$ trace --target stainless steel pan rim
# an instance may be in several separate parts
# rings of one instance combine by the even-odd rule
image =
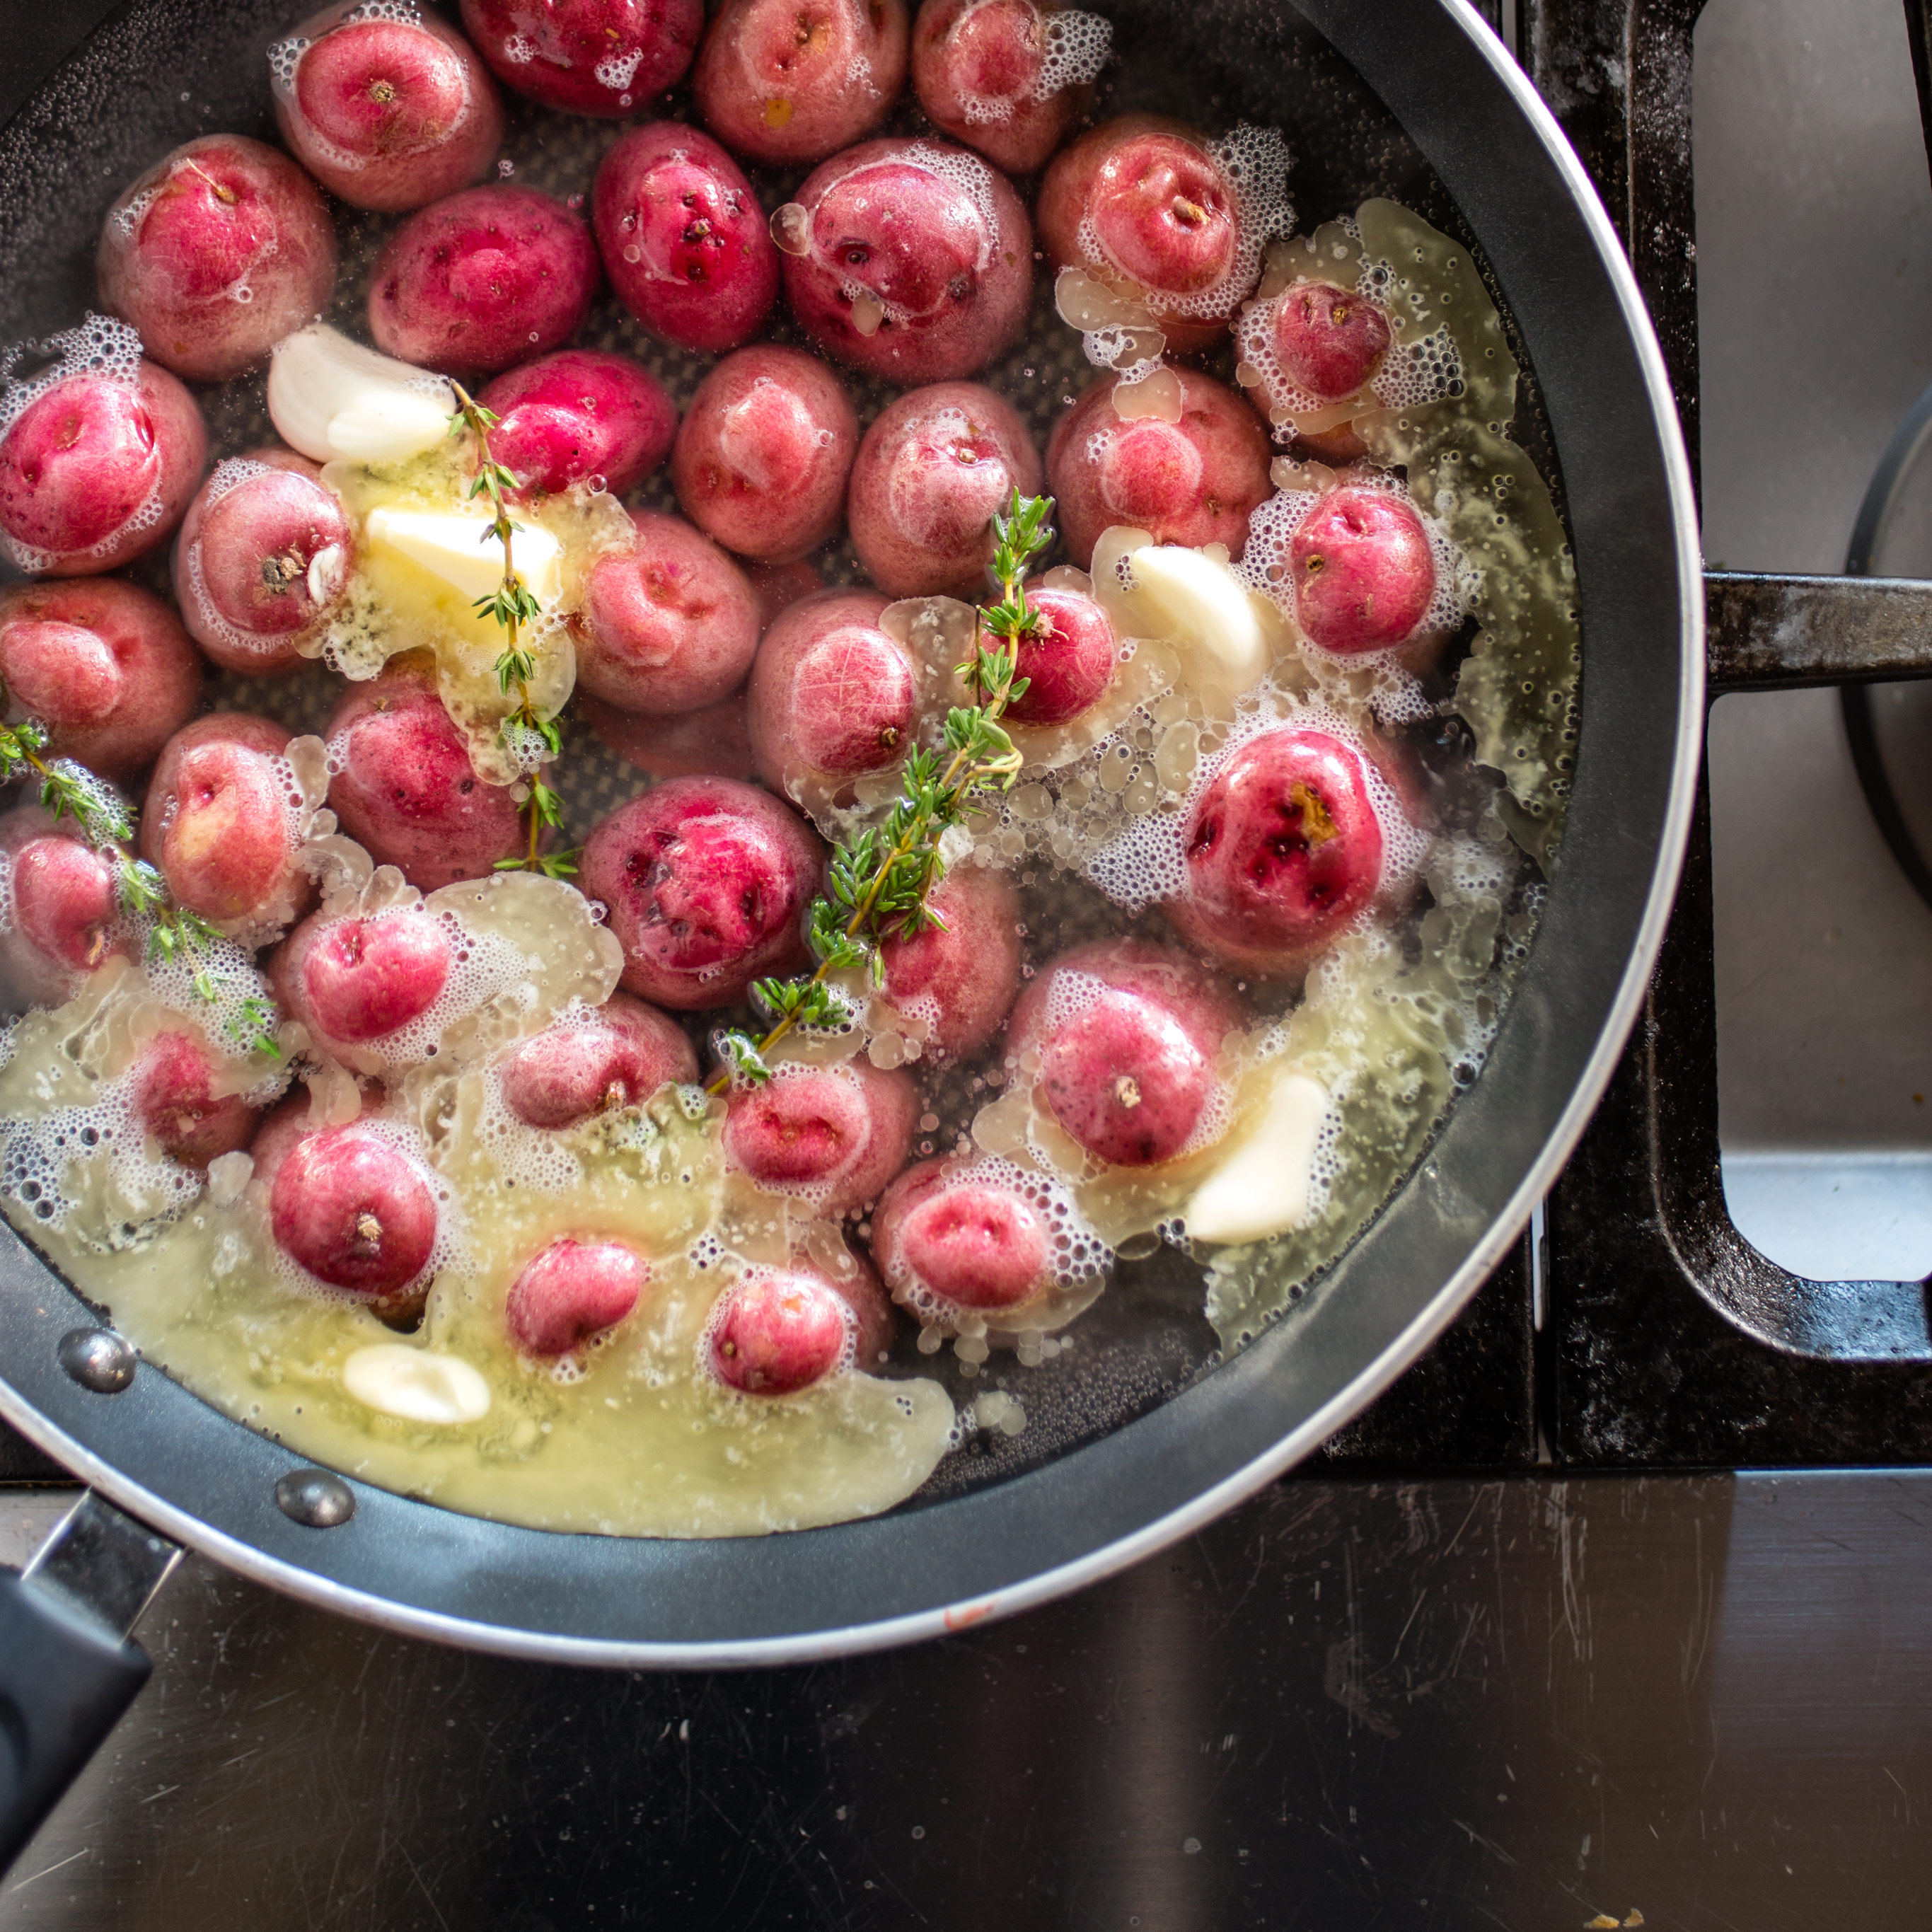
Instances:
[[[301,1530],[280,1517],[270,1499],[274,1476],[302,1464],[280,1446],[226,1422],[145,1364],[127,1395],[94,1396],[75,1389],[54,1366],[52,1342],[75,1321],[78,1305],[17,1242],[0,1257],[0,1358],[14,1366],[0,1389],[0,1415],[122,1508],[230,1568],[300,1599],[405,1634],[535,1660],[632,1668],[779,1664],[862,1652],[940,1634],[1033,1606],[1132,1564],[1198,1528],[1281,1474],[1396,1379],[1446,1328],[1510,1246],[1570,1152],[1605,1088],[1639,1009],[1673,899],[1693,806],[1704,716],[1702,580],[1693,488],[1664,361],[1630,269],[1582,166],[1522,71],[1463,0],[1436,0],[1442,15],[1503,88],[1580,220],[1634,358],[1668,505],[1651,542],[1671,548],[1676,574],[1676,711],[1666,757],[1647,747],[1666,796],[1648,833],[1648,880],[1612,992],[1595,1006],[1591,1049],[1568,1081],[1568,1095],[1501,1205],[1486,1213],[1459,1264],[1388,1340],[1284,1431],[1212,1472],[1147,1521],[1109,1525],[1120,1498],[1096,1511],[1091,1544],[1043,1568],[964,1593],[940,1586],[922,1601],[919,1581],[893,1574],[882,1594],[914,1599],[918,1606],[783,1631],[664,1639],[582,1634],[518,1619],[532,1580],[500,1557],[532,1540],[557,1553],[542,1587],[568,1595],[570,1564],[596,1544],[584,1569],[610,1590],[618,1612],[653,1604],[647,1544],[508,1529],[358,1485],[358,1515],[418,1552],[422,1574],[489,1611],[461,1614],[344,1581],[328,1571],[358,1529]],[[1079,1465],[1134,1437],[1142,1474],[1179,1457],[1172,1480],[1186,1487],[1202,1436],[1238,1442],[1264,1383],[1298,1372],[1280,1326],[1186,1394],[1102,1441],[1009,1483],[926,1510],[788,1537],[681,1546],[688,1568],[716,1558],[755,1601],[762,1585],[782,1595],[792,1564],[785,1550],[836,1541],[842,1566],[892,1558],[923,1516],[965,1526],[995,1508],[992,1499],[1056,1476],[1070,1512],[1082,1506]],[[1298,0],[1302,13],[1365,74],[1390,17],[1378,0]],[[176,1498],[206,1482],[179,1452],[188,1429],[170,1430],[191,1408],[237,1440],[220,1491],[197,1513]],[[1466,1208],[1431,1156],[1384,1212],[1450,1224]],[[1546,1040],[1562,1010],[1522,1018],[1518,994],[1486,1076],[1460,1101],[1454,1118],[1481,1108],[1506,1042],[1539,1024]],[[1452,173],[1401,105],[1401,76],[1382,73],[1376,86],[1454,190]],[[142,1466],[176,1480],[136,1481],[110,1449],[116,1440],[143,1442],[154,1455]],[[626,1550],[637,1558],[615,1580],[603,1574]]]

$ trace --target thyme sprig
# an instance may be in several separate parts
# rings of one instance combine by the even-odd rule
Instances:
[[[451,383],[459,406],[449,421],[451,436],[474,436],[478,464],[468,492],[469,500],[486,497],[492,518],[480,541],[499,542],[504,559],[502,579],[493,591],[472,601],[478,614],[493,619],[506,633],[506,644],[494,666],[501,693],[517,700],[500,729],[503,746],[520,768],[529,772],[527,848],[521,856],[496,862],[499,871],[532,870],[554,878],[574,875],[575,851],[544,855],[539,849],[544,833],[562,823],[562,800],[540,777],[541,765],[560,754],[561,736],[554,721],[538,716],[530,688],[536,672],[535,656],[522,641],[522,628],[541,618],[541,605],[515,570],[513,537],[524,526],[510,517],[505,497],[518,487],[514,474],[494,459],[487,433],[501,420],[496,413],[473,399],[460,384]]]
[[[132,838],[135,821],[132,808],[115,791],[73,760],[58,758],[49,761],[40,757],[49,742],[49,733],[38,722],[30,719],[12,724],[0,724],[0,784],[8,784],[32,772],[40,778],[40,801],[57,822],[63,818],[73,818],[90,844],[100,848]]]
[[[829,890],[812,901],[805,935],[816,965],[808,977],[760,980],[751,988],[753,1004],[769,1024],[760,1038],[734,1028],[713,1036],[722,1069],[707,1090],[722,1093],[734,1078],[762,1084],[772,1077],[766,1054],[796,1027],[842,1028],[856,1017],[831,976],[863,968],[875,986],[884,983],[884,943],[944,925],[929,901],[946,871],[943,836],[982,807],[980,794],[1011,789],[1023,760],[1000,718],[1029,686],[1018,674],[1018,644],[1037,631],[1039,620],[1026,606],[1024,583],[1032,562],[1052,544],[1052,498],[1022,498],[1016,488],[1005,512],[993,518],[994,550],[991,567],[1000,595],[976,612],[972,657],[953,668],[968,686],[972,703],[950,708],[944,721],[940,752],[915,746],[902,766],[901,790],[882,822],[835,848],[828,869]]]
[[[224,934],[200,914],[172,902],[160,872],[146,861],[122,859],[116,894],[122,910],[133,919],[148,920],[148,958],[187,965],[196,994],[212,1006],[224,998],[222,970],[210,957],[212,949],[225,943]],[[242,998],[224,1029],[239,1045],[280,1059],[284,1055],[273,1031],[280,1016],[272,1002],[256,994]]]
[[[148,957],[188,963],[195,993],[212,1006],[224,998],[218,970],[208,956],[211,948],[226,943],[222,934],[201,916],[173,903],[160,872],[146,861],[130,859],[122,848],[134,838],[136,820],[134,809],[110,786],[70,759],[43,760],[50,734],[36,720],[0,724],[0,784],[30,775],[39,776],[40,802],[56,821],[71,818],[90,846],[110,855],[118,866],[116,896],[122,911],[131,918],[149,921]],[[226,1023],[226,1031],[244,1047],[282,1057],[273,1033],[280,1016],[272,1003],[257,995],[244,998]]]

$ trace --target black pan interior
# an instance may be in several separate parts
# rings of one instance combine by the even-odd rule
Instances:
[[[1305,0],[1303,14],[1246,0],[1110,4],[1120,53],[1102,110],[1149,108],[1221,127],[1244,118],[1283,125],[1297,157],[1291,193],[1305,224],[1388,194],[1471,244],[1499,296],[1532,381],[1516,425],[1571,514],[1582,588],[1587,677],[1571,828],[1530,964],[1487,1069],[1390,1206],[1292,1316],[1232,1364],[1213,1370],[1196,1267],[1172,1252],[1131,1265],[1081,1327],[1078,1352],[1013,1377],[1030,1424],[950,1460],[921,1496],[883,1520],[760,1541],[680,1545],[548,1535],[478,1522],[364,1489],[354,1522],[326,1535],[293,1528],[269,1498],[290,1457],[147,1370],[124,1396],[86,1396],[53,1370],[52,1342],[84,1312],[16,1239],[0,1245],[0,1365],[58,1454],[100,1461],[230,1547],[433,1616],[591,1640],[676,1645],[836,1631],[992,1594],[1131,1534],[1225,1480],[1290,1432],[1345,1420],[1343,1396],[1447,1291],[1473,1288],[1472,1255],[1495,1250],[1497,1222],[1582,1077],[1627,964],[1658,862],[1674,774],[1682,622],[1672,509],[1652,406],[1602,263],[1551,161],[1457,23],[1432,0]],[[263,52],[292,22],[288,0],[139,0],[110,17],[0,130],[0,338],[33,337],[76,320],[93,300],[92,252],[102,214],[118,188],[172,145],[217,129],[272,136]],[[580,194],[614,129],[514,104],[507,147],[520,182]],[[1030,414],[1040,436],[1085,371],[1070,331],[1048,327],[1043,308],[1028,346],[988,376]],[[683,398],[704,364],[650,344],[606,295],[581,338],[640,354]],[[579,832],[640,782],[578,743],[566,763]],[[328,688],[320,676],[283,689],[233,681],[214,700],[314,726]],[[259,381],[211,410],[218,452],[243,449],[267,433]],[[345,214],[345,291],[394,223]],[[773,176],[758,182],[770,206],[792,183]]]

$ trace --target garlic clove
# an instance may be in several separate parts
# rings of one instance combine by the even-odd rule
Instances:
[[[284,339],[273,352],[268,383],[268,408],[278,431],[290,446],[318,464],[340,459],[363,463],[400,461],[435,448],[446,436],[456,405],[454,391],[446,380],[355,343],[327,325],[314,324]]]
[[[367,1346],[350,1354],[343,1366],[343,1384],[349,1394],[366,1407],[401,1420],[440,1425],[452,1425],[480,1420],[491,1407],[490,1392],[484,1376],[467,1361],[400,1343]]]
[[[1133,627],[1138,634],[1168,638],[1192,655],[1204,657],[1236,685],[1244,686],[1262,675],[1269,658],[1268,642],[1250,592],[1228,566],[1193,549],[1174,545],[1151,545],[1132,550],[1128,566],[1132,580],[1128,600],[1138,621]]]
[[[1228,1154],[1198,1189],[1183,1212],[1186,1232],[1190,1238],[1222,1244],[1246,1244],[1292,1229],[1306,1217],[1320,1136],[1330,1106],[1327,1091],[1317,1081],[1290,1068],[1277,1071],[1263,1097],[1229,1138]]]

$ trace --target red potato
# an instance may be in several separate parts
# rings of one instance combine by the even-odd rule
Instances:
[[[19,1004],[56,1005],[70,996],[84,976],[115,955],[133,957],[133,940],[123,922],[118,902],[119,854],[94,850],[82,840],[70,819],[57,822],[38,804],[20,806],[0,818],[0,863],[4,866],[6,915],[0,926],[0,985]]]
[[[845,1296],[826,1276],[802,1268],[749,1271],[721,1298],[703,1344],[705,1361],[718,1381],[741,1394],[772,1396],[793,1394],[810,1387],[852,1362],[856,1348],[857,1320]]]
[[[706,127],[734,152],[771,166],[808,165],[860,139],[879,125],[905,82],[908,49],[908,16],[904,0],[724,0],[702,44],[692,79],[699,112]]]
[[[1041,1210],[1018,1192],[994,1179],[972,1176],[956,1160],[925,1161],[907,1170],[893,1183],[872,1216],[871,1252],[892,1298],[930,1319],[933,1299],[983,1315],[1007,1315],[1036,1300],[1054,1283],[1052,1231]]]
[[[215,1098],[212,1090],[216,1066],[204,1041],[187,1032],[170,1030],[158,1033],[140,1049],[134,1070],[134,1108],[142,1126],[170,1158],[184,1166],[204,1169],[217,1156],[246,1148],[255,1136],[261,1112],[238,1093]]]
[[[880,590],[896,598],[942,593],[976,598],[984,587],[993,546],[990,520],[1008,503],[1016,488],[1025,497],[1039,494],[1043,471],[1024,422],[1009,403],[979,384],[949,381],[910,392],[891,403],[868,430],[853,467],[846,513],[852,542],[862,565]]]
[[[283,759],[292,734],[269,718],[224,712],[198,718],[176,733],[163,748],[148,786],[139,827],[142,855],[161,872],[176,902],[254,944],[292,922],[310,894],[311,880],[294,866],[297,843],[292,819],[292,776]]]
[[[1156,543],[1198,547],[1214,542],[1239,554],[1252,511],[1272,493],[1268,441],[1254,412],[1234,390],[1195,371],[1178,368],[1182,413],[1178,423],[1150,416],[1123,421],[1112,404],[1119,376],[1108,374],[1092,385],[1058,420],[1048,442],[1047,484],[1057,500],[1061,536],[1072,562],[1086,568],[1098,536],[1112,526],[1146,530]]]
[[[348,20],[361,7],[345,0],[312,16],[269,52],[272,86],[278,128],[290,148],[325,188],[355,208],[393,213],[422,207],[476,181],[488,170],[502,144],[505,123],[502,103],[480,58],[462,34],[432,14],[386,14]]]
[[[743,681],[758,650],[760,623],[757,601],[742,572],[714,543],[678,518],[640,509],[631,514],[638,541],[634,551],[604,556],[592,569],[575,631],[579,688],[624,710],[651,714],[685,712],[710,706],[728,698]]]
[[[1182,953],[1129,938],[1093,943],[1060,956],[1030,986],[1014,1011],[1007,1058],[1010,1066],[1030,1052],[1038,1052],[1037,1090],[1061,1126],[1088,1152],[1112,1165],[1155,1166],[1174,1159],[1202,1133],[1212,1133],[1220,1082],[1216,1061],[1223,1038],[1242,1018],[1241,1004],[1223,984]]]
[[[708,136],[681,123],[664,122],[632,130],[615,142],[599,166],[591,198],[593,228],[606,272],[620,299],[654,335],[689,351],[714,352],[735,348],[763,326],[777,298],[779,265],[764,212],[732,156]]]
[[[434,665],[422,654],[411,652],[392,660],[374,680],[349,686],[326,728],[332,768],[328,801],[342,827],[380,864],[394,865],[418,890],[428,892],[459,880],[490,876],[499,860],[521,853],[527,829],[508,788],[489,784],[475,772],[468,747],[439,696]]]
[[[1321,649],[1346,656],[1371,653],[1408,644],[1420,630],[1435,598],[1438,573],[1428,532],[1408,499],[1390,491],[1344,486],[1322,494],[1296,529],[1288,546],[1295,617],[1305,634]]]
[[[337,610],[353,563],[353,528],[340,499],[321,479],[320,466],[286,449],[264,448],[218,466],[188,508],[174,550],[174,581],[186,628],[220,668],[250,676],[268,676],[292,670],[304,660],[300,648]]]
[[[1056,158],[1041,184],[1036,211],[1042,242],[1052,267],[1098,266],[1138,289],[1172,347],[1184,354],[1204,351],[1222,338],[1229,320],[1252,290],[1261,267],[1256,237],[1244,236],[1242,196],[1233,176],[1196,130],[1163,117],[1136,113],[1104,123],[1077,140]]]
[[[526,1355],[550,1359],[572,1352],[622,1322],[634,1310],[651,1276],[649,1265],[632,1248],[616,1240],[580,1241],[565,1238],[552,1242],[526,1265],[509,1290],[506,1306],[506,1323],[514,1344]]]
[[[1236,326],[1240,352],[1264,378],[1251,393],[1258,405],[1286,404],[1292,392],[1329,406],[1354,396],[1374,379],[1393,340],[1390,326],[1380,306],[1353,290],[1314,281],[1300,281],[1248,307]]]
[[[796,349],[764,344],[737,351],[711,370],[694,395],[680,429],[671,458],[672,480],[684,512],[717,542],[740,554],[776,562],[794,561],[830,538],[838,528],[860,433],[856,412],[838,378],[817,358]]]
[[[681,80],[694,57],[704,25],[703,0],[461,0],[464,27],[500,82],[545,104],[566,112],[608,118],[621,116]]]
[[[766,1084],[737,1087],[730,1094],[722,1140],[727,1164],[770,1190],[805,1196],[826,1214],[842,1214],[874,1200],[908,1159],[920,1106],[916,1090],[908,1074],[876,1068],[862,1057],[834,1066],[786,1066]]]
[[[502,419],[488,434],[493,456],[518,476],[527,490],[555,494],[594,476],[612,495],[622,495],[662,465],[669,452],[677,425],[676,408],[662,383],[643,365],[629,357],[597,351],[566,350],[527,363],[493,380],[477,399]]]
[[[824,865],[824,847],[801,818],[767,793],[730,780],[694,777],[662,782],[605,818],[592,832],[582,854],[579,883],[585,894],[607,904],[609,924],[626,956],[622,982],[627,990],[676,1011],[726,1006],[742,998],[754,979],[790,972],[807,958],[800,925]]]
[[[586,694],[579,694],[575,710],[607,750],[653,777],[662,778],[708,776],[748,781],[756,776],[756,764],[750,740],[746,696],[742,689],[717,703],[684,712],[655,716],[622,710]]]
[[[925,0],[913,25],[910,58],[911,82],[920,104],[942,133],[976,148],[1009,174],[1029,174],[1048,160],[1070,126],[1078,101],[1106,58],[1111,34],[1106,22],[1092,14],[1062,12],[1030,0]]]
[[[448,371],[498,371],[564,346],[582,325],[599,278],[596,250],[586,224],[560,202],[534,188],[490,185],[466,190],[418,210],[392,236],[375,265],[368,298],[368,323],[377,346],[404,361]]]
[[[271,986],[283,1010],[304,1024],[322,1050],[364,1046],[394,1034],[426,1013],[440,998],[455,963],[443,925],[417,903],[371,917],[314,914],[298,926],[272,958],[268,970]]]
[[[117,568],[152,549],[172,531],[199,482],[206,458],[206,428],[192,396],[176,376],[144,360],[130,380],[115,374],[84,371],[66,376],[31,398],[0,434],[0,535],[14,565],[27,574],[58,577],[92,574]]]
[[[773,217],[786,296],[795,319],[826,353],[864,372],[904,386],[972,375],[1013,346],[1023,330],[1033,284],[1033,240],[1025,209],[1006,179],[970,151],[928,140],[883,140],[866,143],[826,161],[805,181],[795,202]]]
[[[1027,688],[1007,708],[1007,716],[1022,724],[1054,727],[1072,722],[1090,708],[1111,686],[1120,663],[1120,644],[1106,610],[1091,596],[1072,590],[1040,589],[1028,592],[1026,602],[1036,626],[1016,645],[1016,676],[1027,680]]]
[[[118,579],[88,578],[70,582],[18,585],[0,592],[0,676],[12,717],[36,719],[49,730],[46,755],[73,759],[102,777],[122,781],[142,772],[200,705],[205,664],[171,608],[152,592]]]
[[[277,341],[313,320],[328,304],[338,258],[334,230],[322,196],[308,174],[278,150],[239,135],[201,136],[174,150],[123,192],[108,212],[98,250],[97,269],[103,303],[136,327],[148,355],[178,375],[202,381],[224,382],[262,360]]]
[[[874,591],[832,590],[801,600],[779,616],[759,647],[748,688],[750,733],[759,774],[766,784],[788,796],[808,782],[837,787],[865,772],[883,769],[902,758],[912,742],[917,717],[917,692],[914,663],[906,647],[878,626],[888,600]]]
[[[267,1187],[271,1235],[281,1252],[317,1282],[364,1300],[378,1315],[393,1319],[419,1308],[428,1290],[424,1276],[434,1256],[440,1230],[440,1212],[429,1174],[419,1159],[400,1142],[362,1119],[329,1128],[310,1126],[308,1096],[297,1094],[267,1117],[251,1146],[256,1178]]]
[[[1388,839],[1372,794],[1369,760],[1362,749],[1325,731],[1284,725],[1249,740],[1227,758],[1193,807],[1186,832],[1186,887],[1163,908],[1172,924],[1193,946],[1228,969],[1264,978],[1298,974],[1373,904],[1382,890]]]
[[[499,1073],[504,1103],[526,1125],[549,1130],[566,1129],[601,1113],[640,1104],[668,1082],[694,1083],[698,1074],[697,1058],[688,1040],[674,1020],[645,1002],[619,992],[594,1012],[552,1025],[514,1047],[500,1063]]]
[[[888,939],[880,949],[886,974],[882,997],[902,1014],[924,1019],[929,1030],[925,1052],[943,1061],[962,1060],[982,1048],[997,1034],[1018,996],[1021,959],[1018,902],[1007,875],[989,868],[972,866],[950,872],[929,896],[928,903],[944,924],[926,928],[914,938]]]

